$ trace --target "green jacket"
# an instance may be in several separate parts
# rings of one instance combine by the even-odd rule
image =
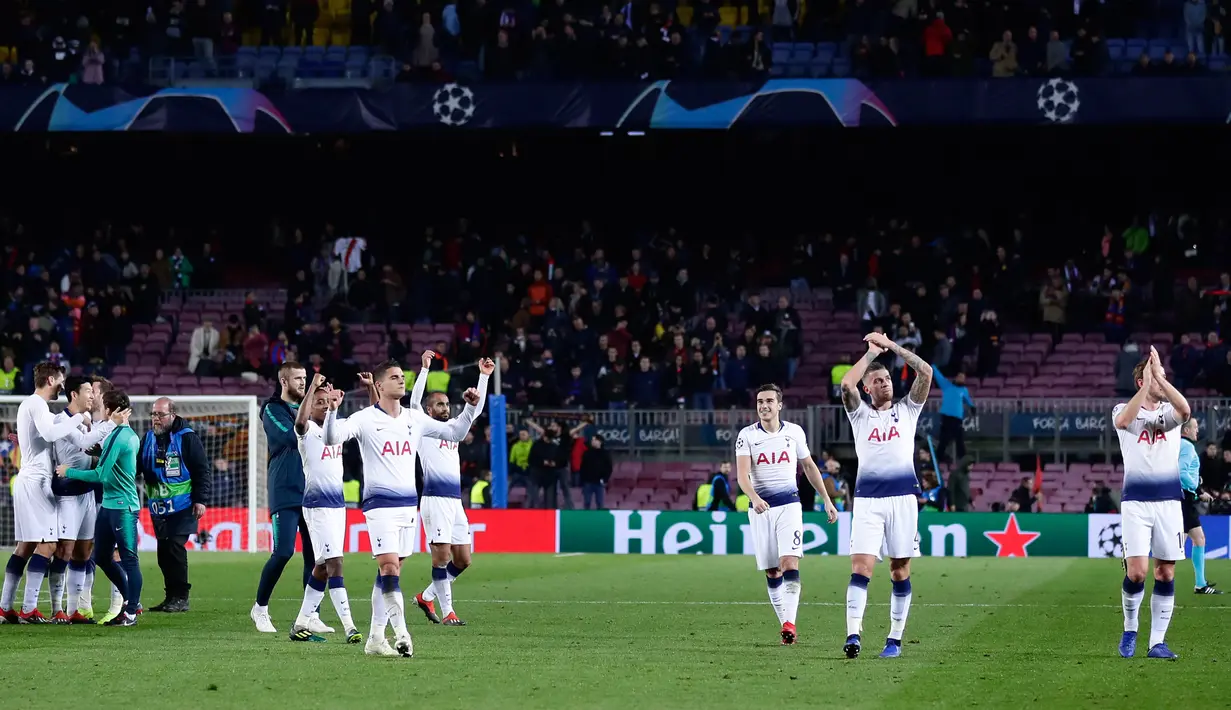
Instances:
[[[137,488],[137,461],[140,441],[133,429],[127,426],[120,426],[110,433],[102,445],[102,454],[96,468],[90,470],[68,469],[65,476],[76,480],[101,483],[103,487],[102,508],[137,512],[141,509]]]

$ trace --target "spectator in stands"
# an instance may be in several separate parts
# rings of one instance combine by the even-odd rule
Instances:
[[[259,374],[268,378],[272,376],[267,359],[269,348],[268,338],[261,332],[259,326],[255,324],[249,327],[247,336],[243,344],[243,371]]]
[[[929,468],[924,470],[921,481],[921,494],[919,498],[919,506],[921,511],[929,508],[940,513],[948,509],[948,491],[940,485],[935,471]]]
[[[973,457],[969,456],[959,460],[951,469],[947,477],[948,495],[950,510],[954,512],[965,512],[969,510],[971,500],[970,485],[970,467],[973,461]]]
[[[530,451],[529,462],[532,484],[527,502],[527,508],[538,508],[538,496],[541,491],[542,497],[543,508],[552,509],[557,508],[557,486],[563,482],[567,494],[567,452],[561,440],[562,428],[558,422],[550,422],[542,431],[538,440],[533,443]],[[572,507],[566,495],[567,507]],[[532,424],[532,420],[527,420],[527,425]]]
[[[693,350],[691,357],[691,362],[686,365],[683,372],[683,390],[693,409],[710,410],[714,409],[714,398],[715,378],[712,360],[707,358],[700,350]]]
[[[1043,324],[1053,336],[1053,343],[1058,342],[1067,322],[1067,313],[1069,297],[1069,291],[1065,288],[1063,279],[1058,274],[1053,274],[1048,282],[1040,291],[1039,302]]]
[[[1207,9],[1204,0],[1190,0],[1184,4],[1183,13],[1183,18],[1185,29],[1185,35],[1188,51],[1193,54],[1205,56],[1205,40],[1207,16]]]
[[[1032,492],[1031,487],[1031,480],[1028,478],[1022,478],[1019,487],[1012,492],[1005,509],[1009,512],[1021,512],[1028,513],[1033,511],[1037,498]]]
[[[1114,289],[1109,296],[1104,321],[1107,343],[1122,344],[1127,339],[1129,330],[1127,305],[1124,292],[1119,289]]]
[[[1001,340],[1002,331],[997,312],[993,310],[985,310],[980,317],[980,331],[981,339],[978,350],[976,374],[981,378],[998,375],[1002,344]]]
[[[1116,506],[1111,494],[1111,489],[1102,482],[1098,482],[1093,485],[1091,496],[1085,507],[1085,513],[1090,514],[1106,514],[1115,512]]]
[[[889,305],[884,294],[878,290],[876,278],[869,277],[866,282],[865,287],[856,294],[856,306],[857,312],[862,322],[861,330],[869,331],[882,320],[888,311]]]
[[[97,40],[91,40],[86,51],[81,58],[81,84],[101,85],[105,79],[104,71],[105,61],[105,55],[100,49]]]
[[[212,318],[204,318],[200,326],[194,329],[191,340],[188,368],[189,373],[203,377],[218,376],[222,355],[221,334],[214,327]]]
[[[610,452],[604,448],[604,438],[599,435],[594,435],[590,441],[590,446],[583,452],[580,470],[580,481],[582,486],[583,502],[584,509],[590,509],[593,502],[596,509],[604,509],[604,496],[607,483],[612,474],[613,466]]]
[[[11,395],[24,392],[22,385],[22,374],[11,354],[5,354],[0,365],[0,395]]]
[[[724,508],[733,512],[737,511],[737,506],[731,495],[732,491],[729,479],[731,468],[731,462],[724,460],[720,465],[719,470],[708,480],[698,485],[691,509],[702,511],[718,511]]]
[[[527,507],[535,507],[528,502],[533,500],[533,489],[530,477],[530,460],[533,443],[528,429],[519,428],[515,437],[510,437],[511,446],[508,454],[509,476],[509,485],[510,489],[515,485],[521,485],[527,492]]]
[[[1011,77],[1016,75],[1019,69],[1017,45],[1013,40],[1011,31],[1005,30],[1002,35],[1001,40],[992,45],[989,57],[993,63],[992,77]]]

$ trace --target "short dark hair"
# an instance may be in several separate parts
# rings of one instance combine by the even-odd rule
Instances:
[[[131,404],[129,396],[123,390],[113,389],[105,393],[103,397],[104,409],[108,413],[131,408]]]
[[[875,361],[867,366],[864,374],[864,378],[873,373],[883,370],[888,372],[888,367],[881,362]]]
[[[401,369],[401,365],[395,360],[389,359],[378,364],[372,371],[373,380],[380,380],[390,369],[397,368]]]
[[[73,394],[78,392],[81,387],[88,385],[92,387],[92,383],[88,378],[79,376],[71,376],[66,378],[64,388],[67,396],[71,402],[73,398]]]
[[[58,374],[63,374],[64,370],[62,366],[46,361],[36,364],[33,370],[33,375],[36,388],[44,387],[50,382],[51,378]]]
[[[1150,359],[1147,357],[1138,363],[1133,370],[1133,381],[1135,386],[1144,379],[1144,372],[1149,365]]]
[[[278,370],[278,376],[280,377],[292,370],[298,369],[306,371],[307,368],[302,364],[296,361],[287,360],[281,364]]]
[[[104,395],[114,389],[113,383],[108,378],[96,375],[91,378],[92,383],[98,383],[100,393]]]
[[[764,392],[773,392],[776,394],[778,402],[782,402],[784,398],[782,390],[778,385],[772,383],[760,385],[756,391],[756,396]]]

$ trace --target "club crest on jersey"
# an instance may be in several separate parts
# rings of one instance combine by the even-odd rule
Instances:
[[[874,427],[869,434],[867,439],[869,442],[884,443],[902,437],[896,427],[891,425],[883,434],[878,427]]]
[[[782,463],[790,463],[791,461],[788,450],[776,454],[772,451],[767,453],[759,453],[756,461],[756,465],[772,465]]]
[[[380,452],[382,456],[397,456],[410,455],[414,452],[408,439],[400,441],[388,441],[384,443]]]
[[[1152,445],[1160,441],[1166,441],[1167,438],[1163,429],[1152,430],[1147,428],[1142,431],[1136,443],[1144,443],[1148,445]]]

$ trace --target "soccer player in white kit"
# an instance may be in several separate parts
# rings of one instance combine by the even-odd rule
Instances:
[[[466,626],[465,622],[458,618],[453,608],[451,585],[470,565],[472,539],[468,520],[461,502],[461,468],[457,442],[424,436],[418,453],[423,472],[423,489],[420,501],[420,515],[432,557],[432,580],[423,592],[416,595],[415,602],[429,621],[450,626]],[[413,386],[410,398],[410,408],[423,410],[422,401],[434,352],[428,349],[421,356],[421,370]],[[428,397],[426,412],[432,418],[442,422],[449,420],[450,405],[447,393],[434,391]],[[434,603],[439,598],[443,619],[435,612]]]
[[[914,470],[913,455],[917,421],[932,384],[932,368],[922,358],[877,332],[865,336],[869,351],[843,376],[841,383],[842,400],[851,424],[858,461],[858,467],[850,536],[851,578],[847,591],[847,637],[843,650],[848,658],[857,658],[861,649],[862,622],[866,606],[867,590],[876,562],[889,556],[892,591],[890,610],[890,630],[880,658],[895,658],[901,656],[901,645],[912,596],[910,577],[911,558],[920,556],[918,529],[918,499],[920,488]],[[893,351],[917,374],[908,395],[895,403],[889,370],[875,359],[886,351]],[[865,404],[858,390],[861,385],[868,394],[872,405]]]
[[[341,398],[342,393],[325,384],[325,376],[316,373],[298,410],[294,426],[305,479],[302,511],[313,549],[315,564],[305,590],[303,602],[289,637],[295,641],[325,642],[325,638],[312,632],[312,618],[326,594],[326,588],[345,631],[347,643],[356,644],[364,640],[353,622],[343,576],[343,559],[346,529],[346,512],[343,490],[344,467],[342,445],[329,445],[325,443],[322,425],[332,400]]]
[[[59,536],[56,502],[51,486],[53,476],[52,453],[54,442],[79,432],[78,426],[87,421],[88,414],[77,414],[56,424],[48,404],[59,396],[64,380],[62,367],[43,361],[34,367],[35,393],[23,400],[18,409],[17,422],[18,445],[21,452],[21,466],[13,491],[14,505],[14,535],[17,545],[6,566],[4,582],[0,595],[0,617],[9,623],[37,624],[50,623],[37,608],[38,596]],[[26,576],[24,596],[20,614],[13,607],[17,584],[24,569]]]
[[[350,439],[358,440],[364,468],[363,507],[374,554],[379,566],[379,575],[372,594],[372,625],[365,649],[367,654],[413,656],[413,643],[405,625],[404,602],[399,579],[402,560],[411,554],[417,531],[418,496],[415,480],[416,452],[424,435],[455,441],[462,440],[481,410],[489,376],[494,370],[494,362],[485,359],[480,362],[479,387],[466,390],[463,397],[468,404],[460,416],[447,422],[438,422],[419,411],[401,407],[400,400],[406,395],[404,372],[394,361],[385,362],[372,371],[373,383],[379,396],[379,403],[345,419],[338,419],[336,413],[340,398],[332,400],[324,424],[326,445],[338,445]],[[390,648],[384,633],[385,624],[392,624],[396,635],[394,648]]]
[[[756,394],[756,409],[759,421],[741,430],[735,445],[738,483],[750,502],[748,515],[757,568],[765,572],[770,600],[780,623],[782,644],[791,645],[797,641],[796,617],[801,593],[799,561],[803,554],[803,518],[796,478],[797,467],[801,464],[810,483],[824,499],[824,506],[830,523],[837,521],[837,511],[829,497],[820,472],[812,458],[804,430],[796,424],[780,421],[783,404],[781,388],[773,384],[761,385]]]
[[[55,560],[51,562],[49,582],[52,600],[53,623],[68,624],[92,624],[94,620],[78,611],[83,601],[89,609],[92,601],[86,593],[87,563],[92,555],[96,521],[99,505],[93,485],[57,476],[51,485],[56,495],[59,538]],[[77,431],[55,442],[53,450],[55,465],[65,464],[76,469],[93,469],[92,457],[87,451],[102,442],[116,425],[101,415],[89,430],[84,424],[77,425]],[[81,377],[68,377],[64,387],[69,400],[67,408],[55,415],[54,420],[57,424],[79,414],[94,413],[100,398],[95,399],[99,385]],[[63,608],[65,586],[68,592],[67,609]],[[67,585],[64,577],[67,570]]]
[[[1157,352],[1152,346],[1149,356],[1134,368],[1133,377],[1139,391],[1126,403],[1113,408],[1113,419],[1119,440],[1125,471],[1122,490],[1121,523],[1126,575],[1122,584],[1122,603],[1124,630],[1119,647],[1120,656],[1131,658],[1135,654],[1138,629],[1138,612],[1144,596],[1144,581],[1149,570],[1151,556],[1155,559],[1148,658],[1172,659],[1179,657],[1164,643],[1174,606],[1174,563],[1185,558],[1183,517],[1181,505],[1182,491],[1179,468],[1180,428],[1191,417],[1191,409],[1184,396],[1167,381]]]

